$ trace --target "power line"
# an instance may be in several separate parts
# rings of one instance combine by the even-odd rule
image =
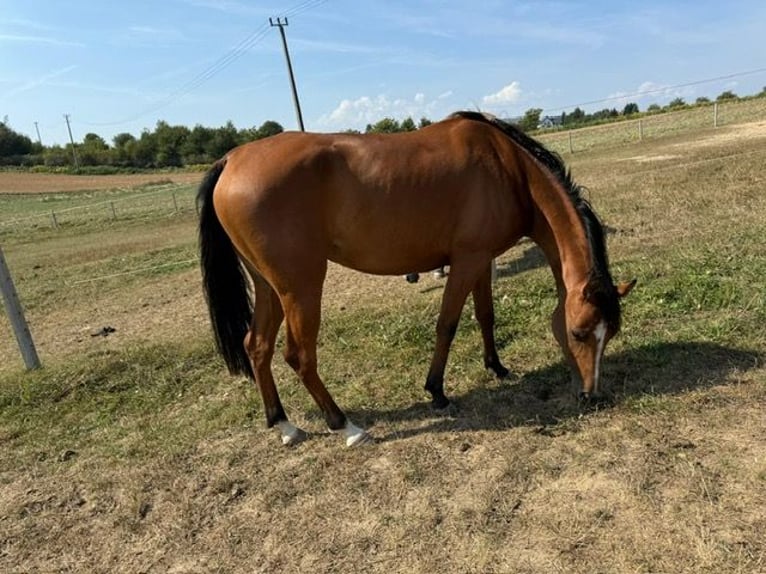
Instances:
[[[92,122],[80,121],[85,125],[102,127],[119,125],[132,122],[162,109],[195,90],[244,55],[264,38],[270,28],[270,24],[264,23],[244,38],[235,46],[203,70],[169,94],[159,102],[130,117],[118,121],[108,122]],[[305,0],[285,12],[285,17],[298,15],[326,3],[329,0]]]
[[[549,108],[544,111],[549,112],[555,112],[564,111],[568,109],[613,101],[639,97],[664,92],[670,90],[694,86],[703,84],[732,79],[744,76],[766,72],[766,68],[761,68],[752,70],[706,79],[689,82],[686,83],[646,90],[628,94],[600,99],[554,108]]]

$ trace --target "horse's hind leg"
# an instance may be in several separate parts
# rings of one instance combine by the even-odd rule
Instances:
[[[342,434],[348,447],[365,441],[368,437],[364,431],[351,423],[337,405],[325,387],[317,372],[317,361],[316,346],[320,323],[321,305],[321,287],[324,274],[314,287],[309,286],[313,282],[305,279],[302,288],[285,294],[282,299],[287,323],[287,331],[285,357],[288,363],[297,373],[314,400],[322,411],[329,429]]]
[[[492,296],[492,268],[490,264],[480,277],[472,291],[476,319],[480,326],[483,342],[484,364],[485,368],[490,369],[500,378],[506,378],[509,373],[508,369],[501,364],[497,351],[494,333],[494,324],[495,320]]]
[[[284,316],[281,304],[277,295],[268,283],[256,273],[252,273],[256,301],[251,328],[245,338],[244,344],[252,365],[256,382],[262,397],[268,427],[277,426],[280,430],[282,441],[284,445],[292,445],[302,441],[306,434],[288,421],[274,382],[271,366],[276,337]]]

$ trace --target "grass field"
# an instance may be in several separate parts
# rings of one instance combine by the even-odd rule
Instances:
[[[92,218],[59,226],[10,225],[0,237],[45,368],[24,374],[4,316],[0,328],[0,572],[238,572],[648,573],[675,572],[746,573],[766,571],[766,252],[763,238],[766,234],[766,121],[588,149],[565,158],[609,229],[608,242],[615,278],[640,280],[624,303],[624,332],[609,345],[603,368],[609,400],[595,409],[578,406],[547,324],[556,299],[549,269],[532,243],[522,243],[500,258],[495,300],[501,358],[514,371],[510,381],[498,382],[483,371],[479,330],[466,307],[444,381],[457,409],[448,416],[435,416],[423,390],[443,282],[425,275],[415,287],[396,277],[370,277],[332,266],[326,286],[320,347],[320,371],[339,404],[377,440],[363,448],[347,449],[324,428],[319,412],[290,370],[277,358],[274,370],[288,415],[312,435],[295,449],[281,448],[276,432],[265,429],[259,396],[248,381],[229,377],[213,349],[196,264],[196,216],[190,208],[156,217]],[[34,212],[20,195],[2,199],[2,214]],[[108,201],[109,190],[93,194],[92,201]],[[104,325],[116,331],[99,337]]]

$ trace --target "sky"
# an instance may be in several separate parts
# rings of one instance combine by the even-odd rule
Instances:
[[[175,125],[219,127],[231,120],[238,129],[253,127],[271,119],[292,130],[298,127],[279,30],[269,25],[269,18],[288,17],[286,33],[306,130],[325,132],[360,129],[385,117],[439,120],[458,109],[478,109],[503,117],[518,117],[531,108],[541,108],[546,116],[580,107],[589,112],[636,102],[641,109],[680,97],[689,103],[702,96],[713,99],[727,89],[744,96],[759,93],[766,85],[766,4],[763,0],[623,1],[293,0],[278,1],[218,0],[0,0],[0,118],[15,130],[49,145],[68,142],[67,113],[76,143],[90,131],[110,142],[115,134],[127,132],[137,136],[161,120]]]

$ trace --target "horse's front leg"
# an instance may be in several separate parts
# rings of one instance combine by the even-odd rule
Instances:
[[[469,292],[473,289],[486,264],[488,269],[489,259],[464,258],[464,262],[458,259],[452,261],[444,292],[442,299],[440,312],[436,328],[436,344],[425,386],[426,390],[431,394],[433,407],[437,409],[444,409],[450,404],[444,393],[443,383],[446,364],[451,344],[456,332],[462,310]]]
[[[497,351],[494,333],[495,318],[492,297],[492,265],[490,264],[480,277],[472,291],[476,319],[480,326],[483,342],[484,365],[486,369],[492,370],[497,377],[502,379],[508,376],[509,371],[500,361]]]

